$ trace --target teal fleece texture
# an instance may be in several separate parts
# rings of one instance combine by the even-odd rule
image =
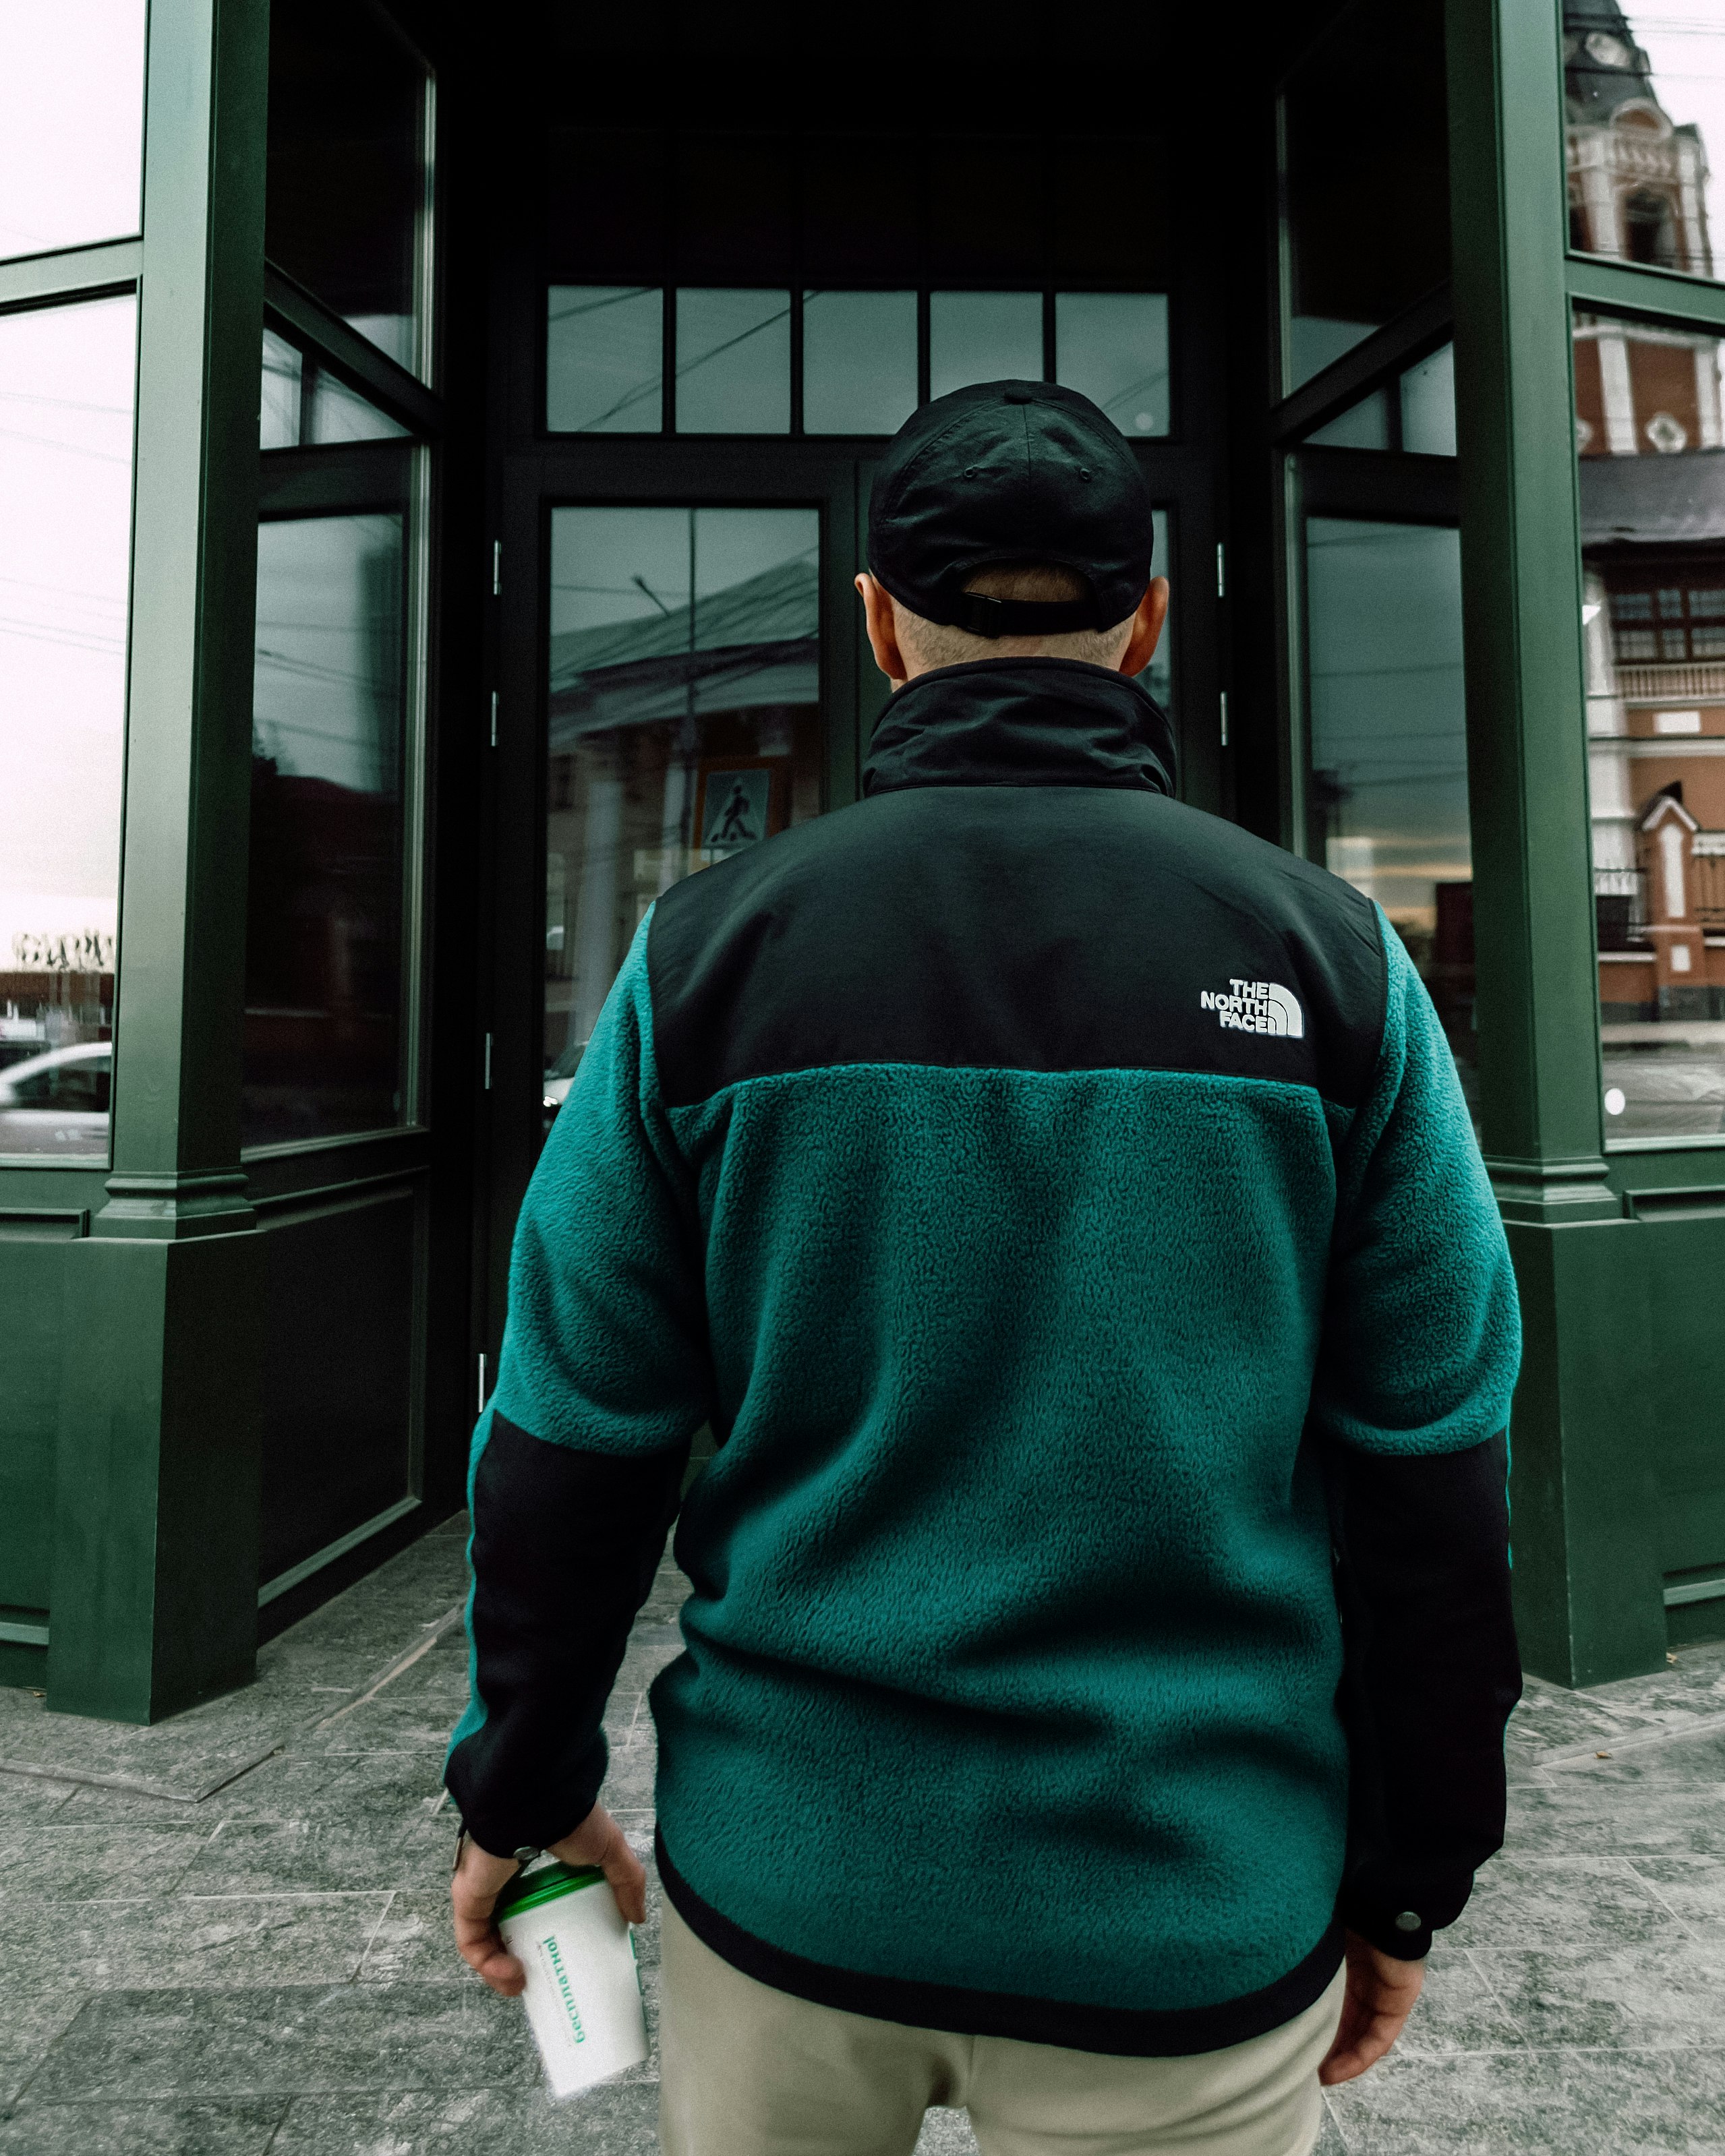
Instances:
[[[693,1584],[681,1656],[654,1684],[662,1830],[689,1886],[736,1925],[785,1950],[842,1969],[1119,2007],[1202,2007],[1274,1983],[1315,1948],[1333,1917],[1346,1837],[1347,1753],[1335,1707],[1341,1652],[1316,1438],[1389,1455],[1460,1450],[1504,1428],[1520,1348],[1509,1258],[1442,1031],[1397,937],[1382,922],[1390,985],[1375,1081],[1352,1116],[1302,1086],[1140,1069],[1051,1072],[866,1063],[745,1080],[693,1106],[667,1109],[656,1083],[645,925],[620,974],[528,1191],[518,1234],[496,1408],[545,1441],[614,1454],[672,1448],[709,1418],[721,1444],[685,1499],[675,1549]]]

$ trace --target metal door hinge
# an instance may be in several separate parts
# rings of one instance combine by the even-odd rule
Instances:
[[[1218,541],[1216,551],[1217,569],[1217,598],[1220,599],[1226,598],[1225,542]]]
[[[1229,716],[1228,692],[1224,689],[1219,694],[1220,746],[1226,749],[1229,745]]]
[[[494,689],[490,695],[490,746],[494,751],[497,746],[498,731],[498,691]]]
[[[484,1049],[483,1090],[492,1090],[492,1034],[488,1031],[485,1036]]]
[[[499,597],[501,593],[501,540],[494,540],[492,552],[492,597]]]

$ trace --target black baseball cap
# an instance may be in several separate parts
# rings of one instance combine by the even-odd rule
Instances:
[[[965,387],[921,407],[893,439],[874,483],[869,513],[868,557],[872,573],[894,598],[922,618],[987,637],[1058,634],[1083,628],[1110,629],[1135,611],[1150,582],[1152,563],[1153,512],[1146,480],[1124,436],[1090,399],[1062,385],[1028,381],[1000,381]],[[965,592],[968,579],[985,565],[1027,563],[1064,566],[1085,579],[1089,597],[1068,601],[1005,601]]]

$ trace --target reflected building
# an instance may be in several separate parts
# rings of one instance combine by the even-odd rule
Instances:
[[[1695,125],[1675,125],[1658,100],[1648,59],[1616,0],[1569,0],[1563,11],[1570,244],[1579,251],[1709,276],[1713,273],[1706,198],[1708,167],[1706,147]]]
[[[1623,1136],[1697,1134],[1725,1129],[1725,438],[1722,438],[1720,340],[1704,331],[1579,311],[1574,323],[1575,424],[1579,468],[1593,864],[1607,1110]],[[1707,151],[1696,126],[1674,127],[1620,11],[1609,5],[1570,8],[1566,15],[1572,229],[1575,245],[1655,266],[1712,274],[1705,203]]]

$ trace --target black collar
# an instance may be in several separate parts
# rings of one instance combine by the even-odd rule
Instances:
[[[1135,680],[1085,662],[1055,658],[994,659],[940,669],[919,675],[893,695],[876,728],[862,777],[864,795],[929,785],[1133,787],[1173,795],[1177,763],[1173,730],[1163,710]]]

